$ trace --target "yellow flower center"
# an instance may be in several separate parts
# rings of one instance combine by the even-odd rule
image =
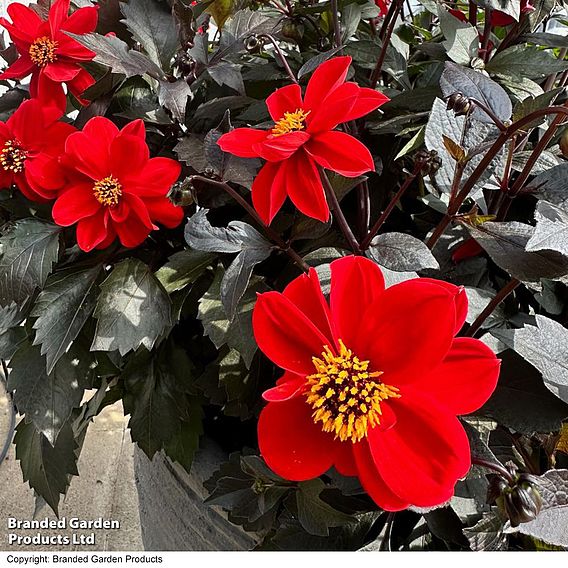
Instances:
[[[273,136],[280,136],[295,131],[305,130],[305,121],[310,112],[302,109],[298,109],[294,112],[285,112],[283,118],[276,122],[271,132]]]
[[[122,186],[118,180],[118,179],[111,175],[98,181],[94,184],[93,191],[96,198],[102,205],[113,207],[119,204],[119,199],[122,195]]]
[[[10,140],[5,142],[4,146],[0,153],[0,164],[5,171],[11,171],[15,173],[21,173],[24,169],[24,163],[27,157],[27,153],[21,146],[17,140]]]
[[[342,441],[350,440],[354,443],[358,442],[366,436],[369,429],[379,425],[382,413],[380,402],[392,398],[399,398],[398,389],[383,383],[377,378],[384,373],[377,371],[369,372],[369,361],[361,361],[339,340],[340,350],[339,355],[335,355],[327,345],[320,358],[312,358],[317,373],[308,376],[307,402],[311,405],[314,411],[312,415],[315,423],[321,422],[323,431],[332,433]]]
[[[58,46],[58,42],[52,40],[45,35],[34,40],[29,49],[29,55],[32,61],[39,67],[45,67],[48,63],[52,63],[57,59],[56,50]]]

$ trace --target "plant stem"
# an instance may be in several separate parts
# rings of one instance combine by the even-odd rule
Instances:
[[[330,0],[330,6],[332,15],[332,19],[334,32],[334,47],[341,47],[342,44],[341,39],[341,31],[339,19],[338,3],[337,0]],[[339,53],[341,54],[342,50],[340,49]]]
[[[227,183],[210,179],[206,177],[198,175],[194,175],[190,177],[190,182],[197,181],[217,187],[225,192],[238,202],[264,231],[269,239],[273,241],[278,247],[278,248],[284,252],[305,272],[309,272],[309,267],[301,257],[295,252],[293,248],[280,237],[280,235],[269,226],[265,224],[256,211],[242,196]]]
[[[291,69],[284,54],[281,49],[276,39],[272,35],[268,34],[259,34],[257,38],[264,38],[268,40],[274,47],[278,55],[280,60],[286,71],[286,72],[293,83],[298,84],[298,81],[295,75]]]
[[[370,245],[372,240],[381,228],[388,218],[390,214],[403,195],[411,184],[416,179],[422,168],[419,166],[415,166],[413,172],[408,175],[399,189],[393,197],[361,243],[361,250],[363,251],[367,250]]]
[[[336,195],[324,169],[319,165],[318,168],[327,199],[331,209],[334,213],[339,226],[352,251],[356,254],[361,254],[361,248],[348,223],[342,211]]]
[[[485,321],[502,302],[520,285],[520,281],[513,277],[495,296],[478,316],[464,335],[468,337],[473,337],[481,327]]]
[[[371,88],[375,89],[382,70],[382,68],[393,31],[404,0],[393,0],[380,32],[381,46],[381,50],[375,67],[370,77]]]
[[[472,455],[471,460],[472,464],[481,466],[494,471],[499,474],[508,481],[509,484],[513,484],[515,480],[508,470],[500,464],[493,462],[491,462],[477,456]]]
[[[470,0],[469,3],[468,17],[469,23],[474,27],[478,26],[477,25],[477,6],[474,2]]]
[[[482,60],[487,63],[489,56],[489,50],[488,48],[490,39],[491,31],[492,9],[489,7],[485,7],[485,18],[484,27],[483,31],[482,44],[479,50],[479,55]]]
[[[365,238],[369,229],[370,217],[370,197],[368,184],[366,180],[365,180],[359,184],[357,188],[358,206],[358,230],[359,238]]]

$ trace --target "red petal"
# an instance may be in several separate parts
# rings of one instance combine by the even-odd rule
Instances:
[[[250,128],[238,128],[221,136],[217,143],[224,152],[230,153],[239,157],[249,158],[254,157],[259,157],[258,151],[255,148],[256,145],[264,140],[267,136],[269,132]]]
[[[41,70],[48,78],[56,82],[63,82],[70,81],[77,76],[80,71],[80,67],[75,63],[67,62],[62,60],[58,60],[48,64]]]
[[[140,139],[139,137],[121,133],[115,137],[110,146],[110,166],[112,174],[120,180],[131,178],[132,174],[139,175],[146,165],[149,159],[149,150],[144,140]]]
[[[81,68],[79,72],[76,77],[67,83],[68,88],[71,93],[78,101],[81,105],[85,106],[91,103],[80,96],[90,87],[95,84],[95,79],[85,70]]]
[[[278,89],[266,99],[266,104],[272,119],[276,122],[284,117],[284,112],[294,112],[302,108],[302,103],[301,90],[300,86],[296,84],[292,84],[282,88]]]
[[[7,12],[12,20],[14,26],[22,36],[26,36],[32,41],[34,40],[39,28],[43,23],[43,21],[37,13],[29,7],[17,2],[13,2],[7,5]]]
[[[0,75],[0,79],[8,79],[23,78],[30,74],[30,72],[34,69],[35,65],[31,60],[27,54],[23,54],[2,73]]]
[[[317,110],[318,107],[327,96],[344,82],[352,59],[348,56],[343,56],[330,59],[319,66],[314,72],[308,83],[304,99],[304,108]]]
[[[99,180],[109,175],[110,171],[108,163],[108,148],[103,148],[101,144],[91,145],[92,137],[86,135],[84,131],[71,134],[66,141],[65,148],[66,156],[70,159],[66,162],[74,169],[95,181]]]
[[[321,133],[311,139],[306,146],[306,152],[320,165],[325,168],[336,172],[347,177],[356,177],[368,171],[374,171],[374,165],[372,157],[368,149],[363,144],[353,137],[345,133],[337,131],[330,131]]]
[[[329,307],[324,297],[316,270],[311,267],[308,274],[303,274],[292,281],[288,285],[283,291],[283,295],[293,302],[321,332],[328,340],[328,345],[331,346],[335,343],[333,334],[331,328],[331,316]]]
[[[334,467],[341,475],[354,477],[357,476],[358,472],[353,450],[355,445],[348,441],[338,444],[338,450],[335,456]]]
[[[139,137],[144,141],[146,140],[146,134],[144,122],[140,119],[136,119],[128,123],[121,129],[120,134],[126,134]]]
[[[260,216],[265,224],[269,225],[283,204],[286,198],[286,193],[285,178],[287,165],[286,162],[274,163],[268,162],[261,168],[253,182],[251,190],[253,206]]]
[[[258,151],[258,155],[268,161],[281,161],[290,157],[303,145],[310,139],[310,135],[305,131],[296,131],[278,136],[268,136],[261,142],[256,144],[254,148]]]
[[[259,295],[253,313],[253,330],[258,346],[269,359],[282,368],[304,376],[314,372],[313,357],[321,354],[328,341],[308,318],[287,298],[278,292],[268,292]]]
[[[464,288],[455,285],[448,282],[437,279],[429,278],[422,278],[421,281],[432,283],[441,286],[454,296],[456,314],[456,318],[454,335],[456,335],[461,329],[466,320],[468,312],[468,299]]]
[[[67,104],[67,100],[65,92],[61,83],[55,82],[50,79],[43,72],[35,75],[37,79],[32,81],[30,85],[30,91],[32,95],[40,100],[44,109],[44,112],[50,121],[62,116],[66,109]],[[36,91],[34,95],[34,90]]]
[[[298,151],[290,160],[288,167],[294,174],[287,177],[287,181],[286,192],[294,204],[301,212],[310,217],[326,223],[329,218],[330,214],[319,172],[313,160],[303,151]]]
[[[173,184],[177,181],[181,172],[181,165],[173,159],[162,157],[156,157],[149,160],[140,172],[132,172],[128,177],[128,191],[142,197],[148,197],[152,198],[165,197]]]
[[[44,120],[44,116],[42,110],[41,103],[35,99],[30,99],[22,103],[6,123],[12,132],[15,138],[21,142],[24,146],[33,148],[37,147],[38,131],[38,127],[42,127]]]
[[[72,13],[66,21],[61,25],[61,29],[67,31],[77,34],[86,34],[94,31],[97,25],[98,17],[98,7],[85,7],[79,9]]]
[[[321,103],[318,108],[313,110],[307,118],[307,131],[313,134],[320,132],[331,130],[341,123],[346,121],[346,117],[355,103],[360,89],[357,84],[350,82],[341,85],[326,98]]]
[[[420,377],[409,388],[424,389],[434,399],[448,408],[449,412],[458,415],[466,414],[476,411],[487,401],[495,389],[497,384],[500,368],[500,361],[489,347],[479,340],[471,338],[456,338],[442,363],[431,372]]]
[[[312,421],[310,408],[301,398],[295,398],[284,402],[270,403],[262,410],[258,423],[258,441],[261,454],[270,468],[277,474],[286,479],[296,481],[302,481],[314,478],[326,472],[332,466],[339,442],[334,442],[333,436],[324,432]]]
[[[360,358],[371,360],[374,370],[384,371],[384,382],[396,386],[413,382],[439,365],[449,351],[454,336],[455,316],[454,297],[442,287],[419,279],[413,279],[392,286],[384,291],[373,305],[368,306],[357,340],[357,353]]]
[[[106,239],[108,233],[105,218],[105,212],[102,207],[95,215],[80,220],[77,225],[77,242],[80,249],[86,252],[90,252],[102,242]]]
[[[277,382],[277,386],[267,390],[262,395],[264,399],[269,402],[276,402],[288,400],[300,394],[306,383],[305,377],[288,371],[286,371],[282,377]]]
[[[52,35],[55,36],[56,32],[60,29],[62,24],[67,18],[69,10],[70,4],[70,0],[56,0],[51,7],[49,11],[48,18]]]
[[[378,506],[384,510],[393,512],[403,510],[409,507],[409,503],[401,499],[388,487],[378,471],[370,451],[368,442],[364,440],[358,443],[353,446],[353,452],[355,457],[358,477],[364,489]]]
[[[333,261],[330,266],[331,270],[331,280],[330,301],[335,337],[342,339],[346,346],[357,353],[357,339],[361,325],[362,315],[366,313],[384,291],[385,287],[384,279],[380,268],[372,261],[363,257],[355,256],[349,256]]]
[[[61,194],[58,198],[53,207],[52,214],[55,223],[61,226],[70,226],[87,217],[93,216],[102,206],[96,199],[93,194],[92,187],[88,184],[79,184],[72,187]]]
[[[25,166],[26,177],[31,187],[46,198],[55,198],[54,192],[62,187],[66,181],[63,170],[58,162],[57,158],[50,156],[44,152],[33,157],[29,157],[26,161]]]
[[[400,498],[415,506],[426,507],[440,505],[452,497],[457,480],[465,476],[470,468],[470,450],[467,435],[456,417],[448,413],[446,409],[427,397],[403,393],[401,398],[394,403],[397,420],[395,427],[385,431],[375,429],[370,431],[368,437],[370,450],[377,468],[388,487]]]
[[[140,245],[147,237],[152,230],[139,217],[135,212],[132,212],[125,221],[121,223],[114,223],[113,226],[123,246],[130,248]]]
[[[152,221],[157,222],[169,228],[175,228],[181,223],[184,217],[184,211],[182,207],[176,206],[166,197],[161,197],[157,198],[149,198],[143,199]]]
[[[58,33],[56,38],[58,43],[57,54],[60,58],[65,58],[74,61],[91,61],[96,55],[96,53],[80,44],[75,40],[63,33]]]
[[[373,89],[365,88],[359,88],[358,95],[354,105],[346,116],[343,121],[345,122],[359,118],[366,115],[375,110],[390,100],[387,96]]]

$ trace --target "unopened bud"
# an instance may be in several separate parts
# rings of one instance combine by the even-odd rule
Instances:
[[[248,53],[253,54],[257,54],[262,50],[263,46],[263,41],[255,34],[254,34],[245,39],[245,47]]]
[[[458,92],[451,95],[446,99],[447,105],[447,110],[453,110],[456,116],[465,115],[469,113],[472,107],[471,101],[465,96],[461,93]]]
[[[419,150],[414,157],[416,167],[419,167],[423,174],[426,175],[435,174],[440,168],[442,164],[442,161],[436,150],[429,151],[425,150]]]

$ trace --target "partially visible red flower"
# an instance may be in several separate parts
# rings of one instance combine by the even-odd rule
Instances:
[[[375,5],[379,8],[380,12],[380,16],[382,17],[386,16],[386,15],[388,11],[388,6],[390,2],[390,0],[375,0]]]
[[[322,292],[315,269],[292,281],[282,293],[268,292],[259,296],[253,312],[253,327],[256,340],[263,353],[285,371],[276,386],[263,394],[268,403],[259,416],[258,437],[260,451],[270,468],[286,479],[300,481],[317,477],[333,466],[344,476],[357,476],[370,497],[383,509],[391,511],[401,510],[411,506],[432,507],[451,499],[456,482],[467,474],[471,464],[470,449],[466,433],[456,416],[473,412],[483,405],[496,387],[500,363],[490,348],[477,339],[455,336],[464,323],[468,307],[464,290],[444,281],[425,278],[412,279],[385,289],[383,276],[378,266],[366,258],[350,256],[331,263],[331,289],[328,303]]]
[[[63,152],[66,138],[76,130],[73,126],[59,121],[61,112],[52,107],[48,107],[41,100],[33,99],[22,103],[6,122],[0,122],[0,188],[9,188],[13,183],[29,199],[35,201],[46,201],[54,198],[65,183],[64,173],[57,160]]]
[[[453,262],[457,263],[464,260],[478,256],[484,252],[484,249],[473,238],[469,238],[457,246],[452,253],[452,258]]]
[[[513,17],[503,12],[497,10],[493,12],[492,11],[491,20],[492,27],[504,26],[513,25],[516,21]],[[530,0],[521,0],[520,9],[521,14],[533,12],[536,9],[531,5]]]
[[[276,125],[270,130],[260,130],[252,128],[238,128],[222,136],[218,142],[222,150],[241,157],[260,157],[267,161],[252,184],[252,198],[255,209],[266,223],[270,223],[288,196],[300,211],[310,217],[324,221],[329,218],[329,210],[317,165],[348,177],[356,177],[365,172],[375,170],[370,151],[360,142],[346,133],[334,130],[340,124],[360,117],[374,110],[389,100],[386,96],[370,88],[362,88],[353,82],[345,82],[351,60],[351,56],[332,58],[319,66],[309,81],[303,99],[300,86],[296,84],[277,89],[266,101],[269,112]]]
[[[65,33],[84,34],[95,31],[97,23],[97,7],[86,7],[78,9],[68,16],[70,0],[56,0],[50,8],[47,20],[43,20],[33,9],[18,3],[8,4],[7,11],[13,22],[0,17],[0,24],[7,30],[19,53],[19,57],[7,70],[0,74],[0,79],[22,79],[31,74],[30,92],[33,98],[37,96],[42,81],[45,92],[53,92],[53,98],[58,96],[54,91],[63,92],[62,83],[66,83],[70,92],[83,104],[88,104],[79,96],[96,81],[79,63],[92,60],[96,54],[84,47]]]
[[[180,174],[181,167],[175,160],[163,157],[150,158],[148,146],[145,141],[145,128],[142,120],[135,120],[120,130],[109,120],[103,117],[95,117],[88,121],[83,130],[72,135],[67,139],[63,161],[68,171],[69,182],[55,203],[52,212],[54,221],[61,226],[77,225],[77,241],[80,248],[87,252],[95,248],[107,248],[117,237],[125,247],[136,247],[156,228],[154,221],[171,228],[178,226],[183,217],[183,209],[172,204],[166,195]]]

